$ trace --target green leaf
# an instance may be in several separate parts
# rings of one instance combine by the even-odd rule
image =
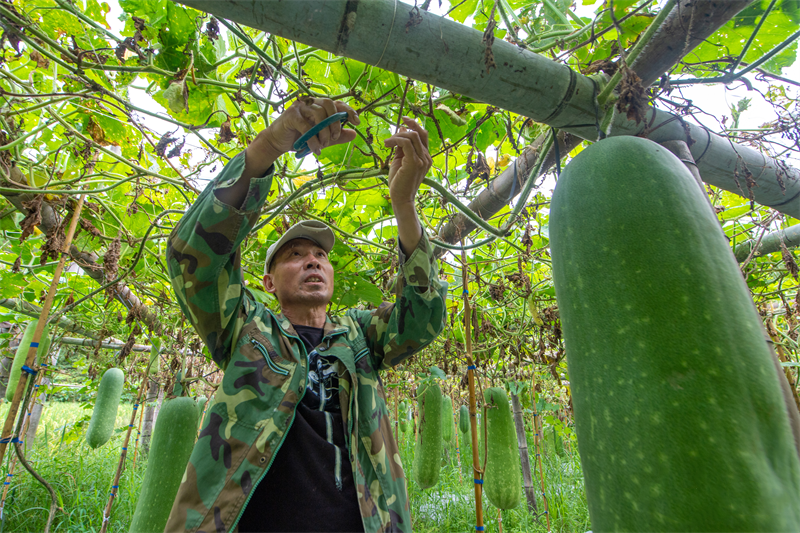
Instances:
[[[431,376],[438,379],[443,380],[447,379],[445,374],[439,367],[434,365],[429,368]]]

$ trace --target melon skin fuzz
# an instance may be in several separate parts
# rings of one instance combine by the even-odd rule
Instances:
[[[580,152],[561,173],[551,205],[550,238],[554,283],[563,328],[577,435],[593,531],[800,531],[800,466],[779,381],[760,319],[723,232],[696,182],[682,163],[666,149],[644,138],[616,137],[600,141]]]

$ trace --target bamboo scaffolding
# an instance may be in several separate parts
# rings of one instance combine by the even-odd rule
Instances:
[[[100,533],[106,533],[109,525],[111,509],[119,487],[119,482],[124,466],[127,453],[127,448],[134,424],[138,408],[141,402],[144,391],[147,387],[149,377],[145,374],[141,384],[136,402],[134,406],[124,441],[120,458],[113,483],[112,484],[110,496],[103,513],[103,519]]]
[[[19,380],[5,421],[0,440],[0,463],[2,463],[8,444],[19,440],[13,435],[13,427],[19,407],[20,402],[24,394],[29,379],[29,371],[35,373],[32,369],[38,348],[47,320],[66,260],[69,255],[70,246],[75,233],[76,227],[84,204],[85,194],[81,194],[71,220],[64,242],[60,259],[55,269],[53,276],[31,344],[29,348],[24,367]]]
[[[465,252],[462,248],[461,254],[462,266],[462,277],[463,289],[462,294],[464,305],[464,335],[466,343],[467,374],[468,378],[470,424],[471,428],[474,489],[476,508],[476,531],[484,531],[484,523],[482,501],[483,472],[480,466],[476,412],[476,392],[474,372],[476,368],[472,356],[471,321],[471,315],[468,285],[468,265]]]

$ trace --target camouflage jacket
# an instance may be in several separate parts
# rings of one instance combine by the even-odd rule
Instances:
[[[308,367],[306,350],[289,321],[257,302],[243,286],[239,246],[255,224],[271,185],[272,174],[253,180],[241,210],[220,202],[212,191],[235,184],[244,167],[244,153],[230,161],[218,177],[209,184],[173,230],[167,248],[168,271],[181,308],[204,341],[213,358],[225,372],[188,463],[166,527],[167,531],[233,532],[254,488],[266,473],[291,426],[296,406],[306,390]],[[405,477],[390,423],[383,386],[378,371],[397,365],[432,341],[444,327],[447,284],[439,280],[430,242],[425,236],[408,258],[402,257],[396,288],[397,302],[371,311],[350,309],[342,317],[328,318],[319,350],[336,358],[335,367],[339,376],[339,396],[349,454],[365,532],[411,532],[411,526]]]

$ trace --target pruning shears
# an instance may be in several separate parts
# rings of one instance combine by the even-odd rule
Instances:
[[[297,159],[300,159],[311,153],[307,143],[309,139],[316,135],[331,124],[337,121],[341,122],[342,124],[346,122],[348,118],[347,112],[338,112],[331,115],[314,126],[300,137],[293,145],[293,147],[296,151],[295,155]]]

